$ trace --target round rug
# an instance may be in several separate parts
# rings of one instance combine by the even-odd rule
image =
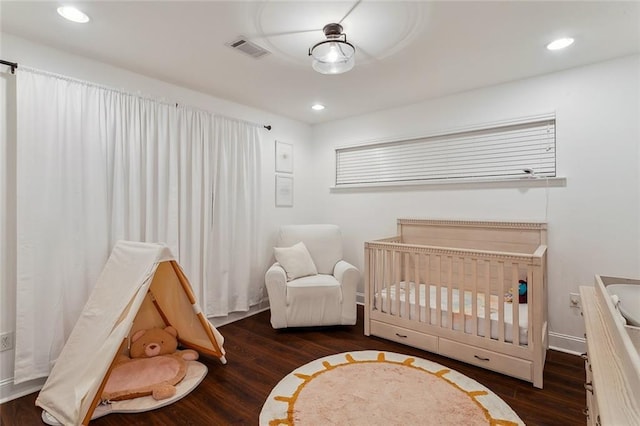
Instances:
[[[260,425],[328,425],[332,424],[351,425],[405,425],[409,424],[434,425],[524,425],[522,421],[506,403],[487,388],[474,380],[441,365],[421,358],[383,351],[357,351],[333,355],[313,361],[294,370],[278,383],[267,398],[260,414]]]

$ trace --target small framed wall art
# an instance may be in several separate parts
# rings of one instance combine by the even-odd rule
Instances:
[[[275,188],[275,201],[276,207],[293,207],[293,176],[276,175]]]
[[[293,145],[291,144],[279,141],[275,141],[275,171],[281,173],[293,173]]]

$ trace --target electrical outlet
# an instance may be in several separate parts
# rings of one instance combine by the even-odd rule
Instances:
[[[0,335],[0,352],[10,350],[14,348],[14,345],[13,332],[6,332],[1,334]]]
[[[577,293],[570,293],[569,302],[569,306],[572,308],[581,308],[580,297],[581,296]]]

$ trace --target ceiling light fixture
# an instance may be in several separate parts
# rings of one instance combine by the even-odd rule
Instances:
[[[309,56],[313,57],[312,68],[318,72],[324,74],[338,74],[346,72],[352,69],[355,63],[355,47],[346,40],[346,34],[343,33],[343,27],[339,24],[335,23],[331,23],[322,28],[327,40],[319,42],[309,49]]]
[[[311,108],[316,111],[320,111],[326,108],[325,107],[325,106],[321,104],[313,104]]]
[[[84,13],[78,9],[74,7],[70,6],[62,6],[57,9],[58,14],[70,21],[78,23],[85,23],[89,22],[90,18]]]
[[[546,46],[548,50],[558,50],[563,49],[573,44],[574,40],[573,38],[562,38],[555,40],[550,43]]]

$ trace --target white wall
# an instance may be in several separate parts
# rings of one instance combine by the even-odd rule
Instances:
[[[394,235],[398,217],[411,217],[533,221],[547,221],[549,236],[549,306],[551,345],[580,352],[583,348],[583,322],[578,310],[569,308],[569,292],[578,292],[578,286],[593,284],[595,274],[640,277],[640,178],[639,174],[640,116],[640,56],[632,56],[589,66],[453,95],[408,106],[315,126],[313,130],[313,143],[316,178],[310,191],[315,195],[316,218],[340,224],[346,236],[345,256],[359,267],[363,267],[363,244],[366,240]],[[376,140],[425,135],[462,127],[555,111],[557,123],[557,174],[567,178],[566,187],[512,187],[459,185],[409,189],[330,191],[335,173],[335,148]]]
[[[179,87],[108,65],[53,49],[7,34],[0,34],[0,58],[35,68],[171,102],[176,102],[226,116],[252,122],[272,125],[272,131],[262,130],[262,161],[263,189],[260,210],[262,221],[264,256],[264,271],[270,265],[277,229],[281,223],[303,223],[306,212],[303,188],[309,184],[310,172],[305,165],[311,163],[310,156],[311,129],[309,125],[283,117]],[[10,179],[15,161],[15,77],[3,72],[0,76],[0,103],[3,111],[0,115],[0,124],[9,123],[0,127],[0,188],[4,188],[3,181]],[[275,155],[274,143],[275,139],[294,144],[294,208],[276,208],[274,199],[275,181],[274,167]],[[1,269],[0,296],[0,332],[15,331],[15,271],[5,267]],[[15,256],[15,239],[9,240],[11,232],[15,233],[15,217],[8,215],[16,195],[0,193],[0,227],[2,238],[0,266],[13,265]],[[11,387],[14,351],[0,352],[0,401],[36,390],[39,383],[27,384],[20,388]]]
[[[345,240],[345,257],[363,269],[363,241],[395,234],[397,217],[523,220],[547,220],[549,224],[549,254],[550,318],[553,344],[569,350],[582,351],[583,322],[577,311],[568,309],[568,293],[577,291],[579,285],[591,285],[595,273],[624,276],[640,276],[640,124],[640,57],[636,56],[427,101],[417,104],[311,127],[302,123],[172,85],[5,34],[0,34],[0,58],[36,68],[192,106],[239,119],[273,125],[273,131],[263,133],[263,201],[261,206],[265,267],[269,264],[277,227],[282,223],[331,222],[342,226]],[[431,134],[460,127],[553,111],[557,114],[557,155],[558,175],[567,177],[566,187],[551,187],[441,186],[428,188],[356,191],[330,191],[334,176],[334,147],[373,141]],[[274,208],[274,143],[275,139],[294,144],[294,208]],[[10,104],[0,116],[0,182],[11,178],[11,156],[15,146],[15,108],[11,103],[14,93],[13,76],[0,78],[0,105]],[[3,268],[0,285],[0,332],[13,330],[15,313],[15,274]],[[13,365],[13,351],[0,353],[0,401],[6,399]],[[0,214],[0,228],[3,238],[0,254],[4,263],[14,255],[7,238],[15,218]],[[13,195],[0,193],[0,206],[4,212]]]

